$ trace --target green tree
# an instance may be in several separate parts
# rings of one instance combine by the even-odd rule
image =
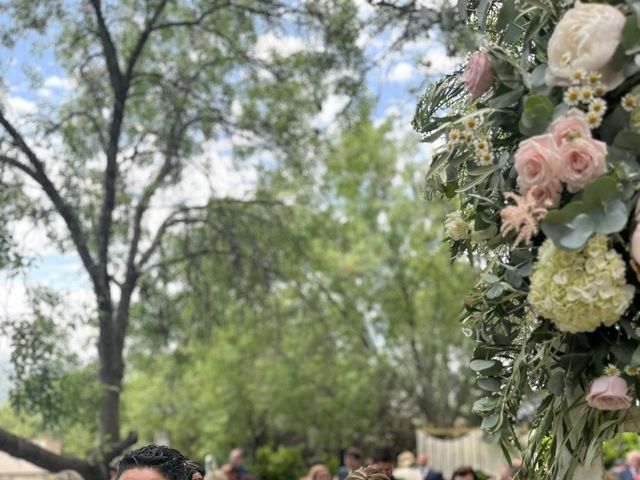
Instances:
[[[42,195],[30,198],[30,209],[15,209],[7,222],[26,217],[50,227],[48,232],[62,251],[74,251],[82,263],[95,297],[95,323],[98,328],[98,380],[100,385],[99,448],[88,460],[49,453],[1,428],[0,448],[50,470],[75,469],[88,479],[106,479],[106,463],[137,438],[134,433],[121,437],[120,400],[125,365],[124,350],[132,302],[141,280],[165,266],[204,256],[225,263],[231,250],[242,253],[242,230],[221,228],[222,220],[250,216],[268,222],[271,202],[260,197],[241,202],[203,191],[196,201],[180,190],[181,181],[194,170],[188,169],[219,142],[246,138],[235,153],[253,162],[257,172],[279,165],[281,173],[290,170],[303,175],[307,155],[318,143],[318,133],[311,127],[319,107],[328,94],[347,94],[356,98],[362,57],[353,46],[358,30],[357,12],[351,1],[308,1],[298,5],[272,0],[195,1],[155,0],[89,1],[77,4],[59,0],[43,2],[20,0],[0,3],[0,12],[11,26],[1,37],[6,45],[28,42],[35,30],[45,47],[53,45],[58,63],[75,86],[69,96],[40,105],[37,114],[19,119],[5,108],[0,109],[0,159],[2,183],[38,189]],[[305,33],[309,47],[286,57],[275,52],[258,52],[260,33],[298,29]],[[205,225],[218,242],[205,248],[178,252],[170,258],[163,254],[168,233],[192,234],[194,225]]]
[[[255,273],[250,267],[228,271],[209,259],[169,269],[164,276],[182,286],[169,300],[162,297],[167,288],[157,283],[131,317],[135,330],[131,362],[133,373],[125,401],[127,418],[144,420],[143,437],[150,438],[156,428],[168,427],[177,446],[204,456],[208,450],[223,456],[233,446],[241,445],[253,452],[262,445],[304,445],[307,456],[326,454],[355,441],[367,447],[383,439],[399,447],[413,448],[415,419],[449,427],[457,417],[470,417],[472,373],[462,366],[470,356],[471,342],[459,333],[458,317],[464,293],[474,278],[470,265],[450,263],[439,226],[445,210],[442,203],[427,203],[421,196],[412,149],[394,138],[391,121],[375,127],[366,108],[357,122],[342,133],[324,154],[323,169],[310,185],[284,185],[279,177],[277,186],[287,193],[296,192],[294,207],[280,225],[254,226],[262,242],[299,246],[279,251],[287,260],[269,262],[281,269],[275,282],[249,280]],[[142,360],[150,349],[161,354],[152,367]],[[168,397],[161,394],[166,385],[176,395]],[[277,241],[282,234],[294,242]],[[194,335],[194,324],[203,329]],[[167,308],[148,308],[160,304]]]

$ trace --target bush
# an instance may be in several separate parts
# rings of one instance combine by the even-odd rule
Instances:
[[[256,458],[255,473],[263,480],[297,480],[305,474],[307,469],[302,453],[302,449],[298,447],[293,448],[280,446],[275,452],[271,447],[266,446],[258,449],[256,453]]]

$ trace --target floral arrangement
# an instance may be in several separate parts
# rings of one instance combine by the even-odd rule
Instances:
[[[456,208],[444,221],[453,259],[463,257],[484,267],[478,284],[465,300],[464,328],[474,336],[477,344],[470,367],[478,373],[478,387],[487,394],[474,405],[474,411],[483,416],[482,428],[496,436],[507,454],[511,445],[521,449],[528,478],[570,478],[578,465],[589,465],[600,453],[602,442],[616,434],[640,398],[640,250],[639,201],[640,181],[640,1],[485,0],[459,3],[462,19],[483,33],[487,45],[470,56],[464,69],[431,86],[418,104],[413,125],[425,141],[438,146],[427,173],[427,193],[452,199]],[[527,408],[534,408],[526,447],[521,445],[515,430]],[[571,461],[562,461],[567,450]]]

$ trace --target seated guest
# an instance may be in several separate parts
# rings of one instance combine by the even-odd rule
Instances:
[[[307,475],[308,480],[332,480],[331,474],[325,464],[314,464],[310,469]]]
[[[452,480],[478,480],[478,477],[474,470],[469,466],[463,466],[457,468],[453,473]]]
[[[385,446],[379,446],[374,448],[372,459],[372,466],[377,469],[381,470],[390,480],[395,480],[393,474],[393,466],[394,458],[391,452],[391,449]]]
[[[430,467],[428,463],[428,454],[423,452],[418,455],[417,464],[420,471],[422,480],[444,480],[441,472]]]
[[[194,464],[176,450],[165,446],[149,445],[125,454],[117,467],[116,480],[191,480],[194,472],[193,468]]]
[[[404,451],[398,455],[397,462],[397,468],[393,472],[393,476],[398,480],[423,480],[419,470],[415,466],[415,457],[411,451]]]
[[[349,447],[345,452],[343,459],[345,464],[339,468],[338,475],[338,480],[345,480],[347,476],[350,472],[362,467],[362,460],[363,456],[361,450],[355,447]]]

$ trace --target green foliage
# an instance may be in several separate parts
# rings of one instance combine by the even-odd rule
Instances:
[[[594,234],[607,234],[619,232],[625,228],[631,209],[628,200],[624,196],[615,178],[605,175],[587,186],[583,191],[582,200],[573,201],[561,209],[550,211],[541,223],[542,231],[559,246],[569,250],[581,249]]]
[[[289,447],[279,446],[276,451],[267,446],[259,448],[256,453],[256,462],[257,468],[255,474],[263,480],[296,480],[302,477],[306,472],[306,464],[302,455],[302,449],[299,447]]]
[[[640,450],[640,435],[632,432],[625,432],[618,435],[612,439],[604,442],[603,448],[605,460],[605,464],[608,468],[612,466],[615,460],[624,459],[627,453],[633,450]]]
[[[413,124],[426,142],[440,141],[448,146],[436,152],[427,175],[427,194],[453,200],[470,234],[451,242],[451,258],[480,259],[485,271],[465,301],[464,327],[472,331],[477,344],[470,367],[479,374],[477,384],[485,394],[472,407],[483,417],[483,428],[497,436],[506,451],[508,443],[520,447],[514,426],[524,418],[532,424],[525,459],[529,474],[566,479],[580,461],[588,465],[597,454],[603,441],[615,433],[621,422],[621,415],[587,407],[583,392],[608,363],[623,366],[636,361],[637,334],[632,331],[636,326],[638,306],[632,304],[617,327],[570,335],[558,331],[552,323],[541,317],[528,305],[529,278],[543,235],[535,236],[526,248],[510,248],[510,238],[496,238],[474,243],[472,233],[500,222],[506,193],[520,191],[513,159],[521,141],[547,131],[550,123],[567,112],[569,106],[563,103],[562,88],[544,83],[547,70],[547,43],[560,17],[574,2],[517,0],[458,2],[461,14],[466,14],[470,24],[483,32],[495,44],[487,48],[496,79],[490,90],[473,105],[466,105],[458,76],[445,77],[428,90],[418,104]],[[562,208],[548,212],[541,229],[561,249],[580,249],[596,232],[609,235],[609,244],[621,258],[628,260],[629,219],[638,189],[638,138],[631,117],[618,105],[624,93],[633,93],[638,81],[637,68],[632,58],[637,49],[638,1],[608,1],[628,15],[622,43],[615,58],[627,78],[624,84],[603,97],[610,107],[600,128],[593,128],[593,137],[607,143],[607,159],[610,175],[598,179],[581,192],[565,192],[560,201]],[[478,166],[473,144],[461,135],[473,123],[474,134],[490,139],[493,159],[490,165]],[[537,407],[534,415],[523,418],[523,404],[532,400]],[[629,269],[626,282],[637,286],[635,275]],[[571,458],[565,462],[562,455],[568,451]],[[630,379],[632,389],[637,387],[637,381]]]
[[[255,254],[262,257],[262,244],[277,245],[261,265],[279,271],[274,280],[251,272],[250,263],[240,263],[236,269],[205,258],[188,268],[172,268],[144,285],[144,303],[135,309],[130,381],[125,392],[125,415],[127,424],[141,421],[143,438],[150,439],[155,428],[168,428],[176,445],[201,456],[209,451],[224,456],[231,447],[241,445],[251,452],[262,444],[304,445],[307,458],[361,440],[366,446],[383,440],[412,449],[415,418],[448,427],[458,418],[470,418],[470,408],[475,396],[471,372],[457,367],[469,357],[470,340],[458,333],[458,318],[464,291],[470,286],[472,272],[467,264],[450,264],[438,225],[446,211],[441,202],[424,203],[412,163],[402,166],[411,152],[392,140],[391,121],[375,127],[364,108],[359,121],[343,133],[325,153],[326,170],[307,188],[298,177],[289,184],[278,183],[284,192],[298,191],[297,203],[281,212],[281,222],[247,222],[245,234],[254,239]],[[163,280],[183,283],[184,289],[167,299]],[[207,242],[206,230],[190,236]],[[154,355],[154,366],[149,369],[146,356]],[[168,388],[172,396],[161,394]]]

